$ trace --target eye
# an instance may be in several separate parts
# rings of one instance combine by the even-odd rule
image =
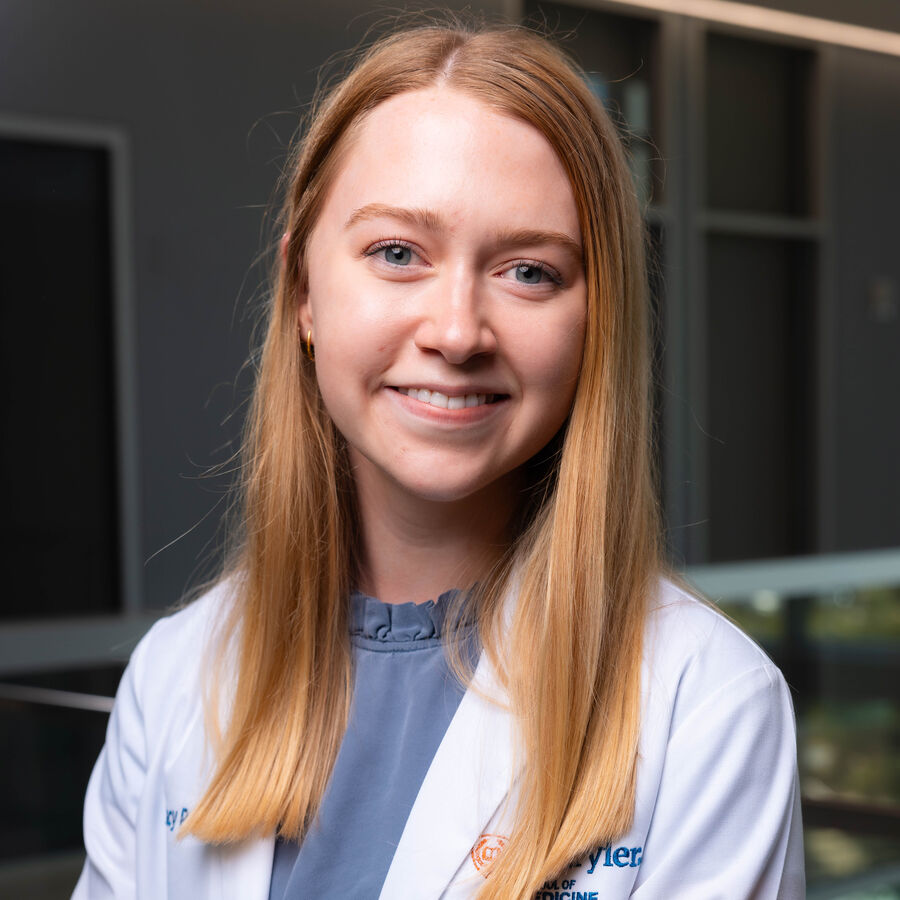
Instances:
[[[374,257],[387,263],[392,266],[405,267],[410,265],[419,256],[408,243],[395,240],[378,242],[366,251],[366,256]]]
[[[403,266],[408,265],[412,258],[412,253],[410,248],[398,245],[394,245],[389,247],[384,248],[380,251],[383,255],[384,259],[390,263]]]
[[[527,285],[538,285],[543,283],[562,284],[562,278],[557,272],[545,264],[535,261],[520,261],[502,272],[501,277]]]
[[[544,276],[544,271],[538,267],[530,265],[518,265],[515,269],[515,276],[517,280],[523,283],[532,284],[540,283]]]

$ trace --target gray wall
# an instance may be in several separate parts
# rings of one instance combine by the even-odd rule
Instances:
[[[831,539],[823,550],[850,551],[900,545],[900,316],[882,307],[880,316],[872,293],[876,281],[895,305],[900,304],[900,168],[900,59],[839,48],[834,55],[831,145],[834,298],[833,389],[832,405],[834,482]],[[900,32],[900,4],[894,0],[868,0],[862,4],[843,0],[753,0],[754,4],[866,26]]]
[[[141,474],[143,590],[147,606],[161,607],[176,601],[214,541],[226,480],[200,478],[207,466],[227,460],[242,416],[223,422],[245,400],[248,378],[234,382],[247,354],[252,317],[249,310],[266,272],[251,263],[263,246],[263,210],[271,200],[283,147],[314,87],[317,67],[333,53],[355,45],[379,16],[358,0],[312,3],[175,0],[123,4],[112,0],[5,0],[0,8],[0,113],[118,125],[129,135],[132,156],[133,252],[138,334],[138,414]],[[841,50],[836,81],[834,214],[840,263],[836,270],[839,343],[836,348],[837,524],[834,550],[885,542],[866,533],[867,510],[881,502],[900,510],[900,479],[885,480],[883,472],[896,471],[899,419],[892,408],[897,387],[898,324],[875,325],[866,312],[865,284],[872,273],[898,277],[896,210],[900,181],[894,163],[900,153],[897,110],[900,62]],[[855,5],[845,0],[765,0],[767,5],[900,30],[900,14],[894,1]],[[48,264],[52,264],[52,239],[48,239]],[[873,91],[871,105],[859,102]]]
[[[234,390],[235,379],[247,355],[251,325],[250,304],[265,274],[265,266],[250,267],[261,248],[263,211],[272,198],[284,140],[291,135],[314,88],[317,68],[333,53],[353,47],[381,16],[359,0],[320,2],[161,0],[126,4],[109,0],[4,0],[0,9],[0,113],[120,126],[128,135],[132,152],[133,250],[138,335],[138,402],[142,517],[143,594],[146,606],[166,606],[178,599],[203,555],[213,547],[226,479],[200,479],[208,465],[226,460],[239,427],[240,414],[221,424],[246,395],[247,377]],[[48,264],[52,264],[52,241],[48,238]]]
[[[900,545],[900,308],[900,167],[900,59],[844,50],[836,54],[833,125],[834,191],[836,338],[834,347],[836,443],[836,549],[851,550]],[[872,297],[875,281],[893,302],[893,314]]]
[[[900,31],[900,5],[894,0],[865,0],[859,3],[852,0],[738,0],[756,5],[814,17],[824,18],[866,27]]]

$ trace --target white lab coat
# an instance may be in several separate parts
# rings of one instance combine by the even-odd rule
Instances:
[[[538,900],[744,900],[798,900],[805,896],[794,721],[789,694],[781,674],[754,643],[715,611],[664,581],[649,617],[645,645],[642,722],[635,816],[632,830],[608,847],[596,849],[535,895]],[[201,693],[204,645],[212,623],[221,618],[227,589],[220,586],[184,610],[157,623],[136,649],[120,686],[103,748],[87,790],[84,824],[87,859],[73,900],[116,898],[207,900],[267,900],[275,844],[271,835],[224,849],[177,837],[178,825],[202,793],[212,764],[204,732]],[[511,715],[470,689],[464,696],[427,773],[406,824],[380,896],[384,900],[459,900],[473,896],[483,879],[484,864],[510,834],[507,794],[513,775]],[[493,684],[484,658],[475,674],[482,687]]]

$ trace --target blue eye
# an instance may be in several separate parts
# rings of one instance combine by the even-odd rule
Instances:
[[[429,264],[414,245],[399,238],[386,238],[368,247],[364,252],[364,256],[374,259],[378,264],[382,273],[386,271],[384,266],[379,265],[383,262],[390,268],[410,268],[411,272]]]
[[[563,283],[563,278],[553,269],[542,262],[523,260],[509,266],[500,274],[503,278],[514,281],[519,284],[535,286],[554,284],[560,287]]]
[[[402,245],[390,245],[379,249],[382,254],[385,261],[393,265],[404,266],[408,266],[412,259],[412,252],[410,248]]]
[[[526,264],[521,264],[515,267],[515,277],[518,282],[528,284],[537,284],[541,282],[545,273],[544,270],[537,266]]]

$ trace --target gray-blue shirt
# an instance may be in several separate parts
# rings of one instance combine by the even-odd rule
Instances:
[[[279,840],[276,844],[269,900],[295,900],[312,897],[378,898],[406,821],[432,759],[465,691],[449,670],[441,636],[451,591],[433,603],[389,605],[355,592],[351,597],[351,639],[354,679],[353,697],[348,725],[317,819],[300,845]],[[469,654],[478,652],[472,624],[462,632]]]

